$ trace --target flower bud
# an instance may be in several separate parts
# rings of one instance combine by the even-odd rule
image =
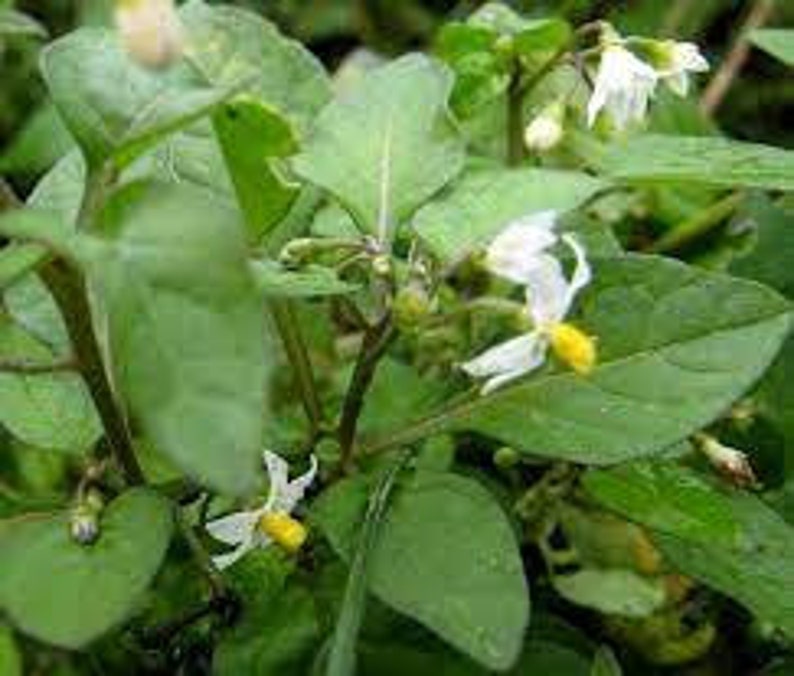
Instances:
[[[73,539],[80,544],[85,545],[89,545],[96,541],[99,534],[98,512],[85,504],[80,504],[73,509],[70,517],[69,526],[70,534]]]
[[[170,65],[181,56],[184,46],[182,30],[173,0],[116,0],[115,20],[124,46],[130,56],[142,66],[153,69],[162,69]]]
[[[514,467],[520,463],[520,456],[517,451],[510,447],[504,446],[501,447],[494,453],[493,458],[494,465],[500,469],[506,470]]]
[[[745,453],[722,444],[714,438],[703,434],[696,437],[696,441],[700,449],[715,469],[737,486],[744,487],[756,486],[758,482],[751,465]]]
[[[405,328],[415,327],[429,312],[431,305],[430,300],[425,289],[420,284],[410,284],[399,290],[394,300],[393,307],[394,318],[398,326]]]
[[[558,101],[548,106],[529,123],[524,132],[524,142],[529,151],[541,153],[547,152],[559,144],[564,134],[563,122],[564,112],[564,106]]]

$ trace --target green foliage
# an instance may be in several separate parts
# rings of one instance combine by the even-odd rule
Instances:
[[[168,501],[148,490],[136,488],[113,501],[101,517],[99,540],[90,545],[80,545],[71,538],[67,516],[61,513],[34,515],[5,522],[0,533],[3,555],[0,561],[0,605],[12,620],[25,631],[46,641],[69,648],[79,648],[120,622],[130,613],[160,566],[171,536],[172,524],[172,509]]]
[[[513,664],[519,651],[529,612],[527,592],[513,532],[501,509],[488,492],[471,480],[449,474],[426,471],[419,472],[399,490],[377,538],[369,567],[368,582],[373,593],[390,605],[416,619],[456,647],[490,668],[503,669]],[[317,508],[316,518],[337,552],[347,559],[351,556],[354,532],[361,508],[362,484],[345,482],[329,493]]]
[[[758,47],[781,61],[788,66],[794,66],[794,31],[787,29],[768,29],[756,29],[749,35],[749,39]]]
[[[451,76],[437,64],[420,55],[408,55],[368,74],[350,91],[335,100],[323,110],[302,152],[294,161],[294,167],[302,177],[327,190],[347,208],[362,231],[377,234],[381,239],[393,236],[394,230],[425,201],[458,174],[463,164],[463,147],[446,109],[451,83]]]

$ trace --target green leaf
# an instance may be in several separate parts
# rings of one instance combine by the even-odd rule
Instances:
[[[732,516],[729,499],[695,472],[682,466],[664,461],[638,461],[603,470],[591,470],[584,475],[583,484],[587,491],[601,503],[625,517],[654,530],[674,535],[683,539],[705,542],[716,541],[730,543],[737,535],[738,525]]]
[[[716,542],[699,542],[658,534],[655,539],[664,554],[678,569],[742,603],[760,617],[794,636],[794,535],[794,531],[786,522],[754,496],[737,492],[730,495],[732,515],[740,524],[740,536],[731,544]]]
[[[665,591],[662,582],[658,579],[644,577],[629,570],[613,569],[584,569],[577,572],[553,577],[552,581],[556,590],[570,602],[597,610],[602,613],[630,617],[646,617],[662,606],[665,600]]]
[[[602,644],[598,649],[594,657],[590,672],[590,676],[622,676],[622,669],[614,653],[608,645]]]
[[[47,38],[47,31],[38,21],[27,15],[12,9],[8,9],[0,8],[0,39],[4,39],[12,37],[28,37]]]
[[[758,284],[696,269],[671,260],[647,256],[631,255],[599,262],[594,267],[594,282],[580,295],[581,317],[572,321],[598,339],[599,360],[593,373],[585,378],[561,367],[543,370],[516,384],[485,397],[477,396],[452,405],[388,437],[366,443],[370,451],[380,447],[409,443],[441,431],[475,430],[530,454],[595,464],[614,463],[663,450],[711,422],[752,385],[774,357],[789,329],[789,306],[778,294]]]
[[[40,245],[16,243],[11,243],[4,246],[0,252],[0,293],[23,277],[46,256],[46,249]]]
[[[327,663],[325,670],[326,676],[353,676],[356,669],[356,646],[364,615],[369,568],[373,553],[382,529],[383,522],[395,482],[410,456],[404,453],[386,470],[375,486],[369,498],[366,513],[355,544],[350,569],[334,631],[329,644]]]
[[[781,28],[767,28],[753,30],[748,36],[750,41],[761,49],[789,66],[794,66],[794,30]]]
[[[598,163],[605,174],[613,180],[634,183],[695,183],[718,187],[741,187],[771,190],[794,190],[794,152],[774,147],[713,137],[690,137],[648,134],[635,137],[624,143],[610,146]]]
[[[569,645],[542,639],[537,639],[529,641],[519,663],[519,667],[513,672],[517,676],[543,675],[554,676],[588,676],[589,661]]]
[[[26,374],[0,370],[0,422],[17,438],[37,448],[73,453],[81,453],[90,449],[101,433],[101,427],[95,410],[81,378],[74,372],[65,372]],[[18,360],[35,364],[51,364],[59,357],[5,317],[0,317],[0,359]]]
[[[361,230],[387,237],[425,201],[448,182],[461,170],[464,159],[463,146],[446,109],[452,78],[448,72],[424,56],[411,54],[367,73],[346,93],[333,101],[320,114],[314,132],[307,141],[303,151],[294,161],[293,166],[302,177],[329,191],[350,211]]]
[[[168,547],[173,525],[170,502],[147,489],[134,489],[123,494],[111,503],[101,518],[99,539],[91,545],[80,545],[71,539],[67,513],[32,515],[0,522],[0,606],[21,630],[43,641],[67,648],[80,648],[121,622],[130,614],[157,571]]]
[[[225,88],[245,82],[245,91],[271,107],[289,120],[301,134],[305,133],[317,113],[331,96],[328,78],[319,61],[299,43],[282,35],[274,25],[253,12],[230,6],[211,6],[199,0],[192,0],[181,8],[180,16],[188,36],[190,46],[189,55],[191,61],[213,85]]]
[[[462,180],[421,209],[413,220],[413,228],[439,258],[446,262],[454,262],[487,243],[511,221],[534,212],[552,209],[563,211],[574,209],[606,187],[605,183],[582,173],[547,169],[492,169],[464,174]]]
[[[459,650],[492,669],[506,669],[515,661],[519,653],[529,613],[528,594],[520,556],[512,529],[500,507],[489,493],[474,481],[456,475],[419,470],[395,495],[372,554],[368,580],[371,591],[390,606],[420,622]],[[366,481],[349,480],[338,484],[324,495],[316,505],[315,517],[336,551],[349,560],[367,492]]]
[[[23,676],[22,665],[22,658],[10,627],[4,624],[0,624],[0,673],[4,676]]]
[[[82,28],[52,43],[42,53],[41,68],[52,97],[66,125],[82,149],[89,165],[93,167],[112,157],[121,168],[163,137],[205,115],[230,95],[231,88],[216,89],[193,84],[179,68],[166,74],[148,71],[134,63],[122,48],[114,31],[96,28]]]
[[[357,290],[358,286],[340,280],[330,268],[318,265],[309,265],[296,270],[292,270],[284,267],[276,261],[264,260],[255,260],[250,264],[257,286],[264,295],[270,297],[311,297],[346,294]]]
[[[299,185],[289,181],[282,166],[276,163],[276,158],[284,158],[297,152],[297,142],[294,132],[286,120],[273,109],[252,98],[237,98],[223,107],[213,115],[214,125],[237,196],[248,226],[250,242],[256,243],[285,216],[299,191]]]
[[[117,384],[147,438],[185,471],[223,491],[240,494],[254,488],[263,429],[265,368],[263,313],[258,293],[249,271],[243,227],[234,213],[197,188],[143,182],[127,186],[114,194],[98,221],[107,237],[84,239],[83,246],[90,281],[95,285],[108,322],[110,352],[113,356]]]
[[[62,221],[70,226],[74,226],[76,221],[82,200],[86,176],[85,162],[79,151],[76,149],[60,159],[41,179],[28,198],[27,205],[34,208],[54,212],[60,216]]]
[[[74,147],[74,142],[53,105],[48,102],[35,111],[29,118],[0,155],[0,173],[34,175],[49,169],[54,163]]]

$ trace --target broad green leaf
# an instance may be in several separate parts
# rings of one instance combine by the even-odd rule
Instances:
[[[574,209],[606,187],[606,183],[582,173],[547,169],[493,169],[468,173],[461,180],[420,210],[413,219],[413,228],[439,258],[446,262],[454,262],[487,243],[511,221],[534,212],[552,209],[563,211]]]
[[[303,134],[330,96],[328,78],[320,62],[299,43],[282,35],[274,25],[253,12],[230,6],[213,6],[199,0],[191,0],[181,8],[180,15],[189,39],[189,59],[213,85],[225,88],[245,82],[245,92],[273,107]]]
[[[475,481],[451,474],[419,470],[395,495],[372,554],[368,578],[371,591],[390,606],[420,622],[461,651],[490,668],[507,669],[519,654],[529,611],[528,596],[522,563],[511,526],[495,499]],[[317,503],[315,516],[336,551],[349,560],[367,492],[366,481],[349,480],[338,484]]]
[[[397,477],[405,465],[410,456],[404,453],[386,470],[375,485],[369,498],[362,525],[353,548],[349,573],[333,633],[329,644],[327,662],[325,669],[326,676],[352,676],[356,669],[356,648],[359,634],[364,617],[369,569],[374,549],[377,545]]]
[[[703,543],[657,534],[655,540],[665,555],[678,569],[742,603],[763,619],[794,635],[794,529],[753,495],[736,492],[731,495],[732,516],[740,523],[739,537],[731,544],[717,542]]]
[[[183,71],[176,69],[166,74],[148,71],[133,62],[120,44],[114,31],[97,28],[83,28],[59,39],[47,47],[42,54],[41,69],[53,100],[70,132],[81,147],[90,166],[96,166],[111,157],[122,168],[167,134],[187,125],[206,114],[231,94],[230,87],[216,89],[192,83]]]
[[[22,665],[22,658],[10,627],[3,623],[0,623],[0,673],[4,676],[23,676]]]
[[[99,539],[91,545],[80,545],[71,539],[67,513],[31,515],[0,522],[0,607],[21,630],[43,641],[68,648],[80,648],[121,622],[130,614],[157,571],[166,552],[172,532],[171,504],[162,497],[146,489],[134,489],[123,494],[111,503],[101,517]]]
[[[48,289],[38,275],[30,274],[9,288],[3,296],[8,312],[15,322],[37,339],[59,354],[68,354],[71,345],[67,330],[57,306]]]
[[[593,282],[580,296],[581,317],[572,321],[598,339],[598,362],[591,376],[583,377],[561,367],[547,368],[514,385],[487,396],[474,396],[453,404],[388,437],[365,444],[371,450],[384,445],[405,444],[444,430],[475,430],[528,453],[586,463],[605,464],[659,452],[712,421],[753,384],[774,357],[789,329],[789,305],[776,293],[755,283],[707,272],[662,258],[631,255],[596,263]]]
[[[758,47],[789,66],[794,66],[794,29],[776,28],[766,28],[764,29],[756,29],[749,34],[749,39]]]
[[[358,286],[340,280],[332,269],[317,265],[310,265],[296,270],[292,270],[284,267],[276,261],[264,260],[255,260],[250,264],[257,286],[265,296],[280,297],[312,297],[345,294],[356,290]]]
[[[33,175],[49,169],[59,159],[74,147],[74,142],[53,105],[48,102],[35,111],[0,155],[0,172],[7,174],[16,174]]]
[[[9,243],[0,250],[0,292],[5,290],[27,274],[30,270],[38,264],[46,254],[46,250],[42,246],[33,244]]]
[[[597,610],[602,613],[630,617],[645,617],[661,607],[665,600],[665,591],[662,582],[658,579],[644,577],[629,570],[611,569],[583,569],[573,573],[553,577],[552,581],[555,588],[562,596],[572,603]]]
[[[298,149],[294,132],[286,120],[274,110],[249,96],[236,99],[220,108],[213,116],[214,125],[236,193],[237,198],[247,223],[250,241],[256,243],[286,215],[298,193],[300,187],[286,177],[284,167],[277,164],[277,158],[284,158],[295,153]]]
[[[774,147],[713,137],[690,137],[649,134],[635,137],[626,142],[609,147],[598,163],[606,176],[616,181],[634,183],[697,183],[710,186],[759,188],[769,190],[794,190],[794,152]]]
[[[303,178],[329,191],[349,210],[361,230],[387,237],[425,201],[454,177],[462,168],[464,155],[462,143],[453,125],[446,106],[451,87],[451,76],[445,69],[423,56],[413,53],[365,74],[348,92],[334,100],[321,112],[314,131],[292,165]]]
[[[31,374],[8,372],[0,370],[0,422],[17,438],[35,447],[71,453],[81,453],[87,451],[100,436],[101,428],[96,412],[80,377],[74,372],[39,373]],[[51,364],[59,358],[57,354],[4,317],[0,319],[0,360],[18,360],[33,364]]]
[[[99,220],[106,237],[83,239],[84,256],[108,324],[110,353],[113,357],[116,382],[148,441],[190,474],[225,492],[242,493],[254,488],[261,440],[264,408],[265,358],[263,312],[253,279],[249,272],[243,226],[233,212],[197,188],[144,182],[129,185],[113,195]]]
[[[529,641],[520,660],[518,667],[509,673],[519,676],[541,675],[554,676],[588,676],[589,663],[587,659],[571,646],[543,639]]]
[[[695,472],[682,466],[664,461],[637,461],[612,468],[588,471],[583,478],[583,484],[587,491],[601,503],[625,517],[654,530],[670,534],[685,539],[706,542],[717,541],[730,543],[736,537],[738,525],[732,517],[729,499]]]
[[[0,8],[0,39],[16,37],[26,37],[47,38],[47,31],[40,23],[31,17],[21,12],[16,11],[12,9]]]
[[[59,160],[38,182],[26,202],[28,206],[57,213],[65,224],[73,226],[76,221],[83,195],[86,175],[85,163],[80,152],[75,149]]]

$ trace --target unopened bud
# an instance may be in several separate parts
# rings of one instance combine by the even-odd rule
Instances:
[[[564,113],[564,107],[562,103],[556,102],[548,106],[529,123],[525,130],[524,141],[527,148],[531,151],[540,153],[547,152],[557,146],[563,137],[564,133],[563,123]]]
[[[754,487],[758,482],[748,458],[745,453],[738,450],[722,444],[714,438],[707,435],[702,434],[697,436],[696,440],[700,449],[715,469],[737,486],[742,487]]]
[[[279,261],[284,265],[288,267],[298,267],[310,253],[314,250],[315,242],[312,238],[297,238],[287,243],[282,249],[279,254]]]
[[[71,536],[78,543],[84,545],[89,545],[96,541],[99,534],[98,512],[84,504],[79,504],[72,512],[70,517],[69,528]]]
[[[517,451],[510,447],[504,446],[496,451],[493,456],[494,465],[500,469],[506,470],[516,466],[520,461],[520,456]]]
[[[394,300],[393,307],[394,318],[398,326],[406,328],[412,327],[419,323],[429,313],[431,305],[430,300],[426,291],[420,284],[410,284],[399,290]]]
[[[124,47],[136,62],[145,67],[153,69],[161,69],[169,66],[181,56],[184,46],[182,30],[173,0],[117,0],[116,4],[115,19]]]
[[[378,276],[385,278],[391,277],[392,271],[392,266],[389,256],[382,254],[378,254],[372,260],[372,268],[374,273]]]

